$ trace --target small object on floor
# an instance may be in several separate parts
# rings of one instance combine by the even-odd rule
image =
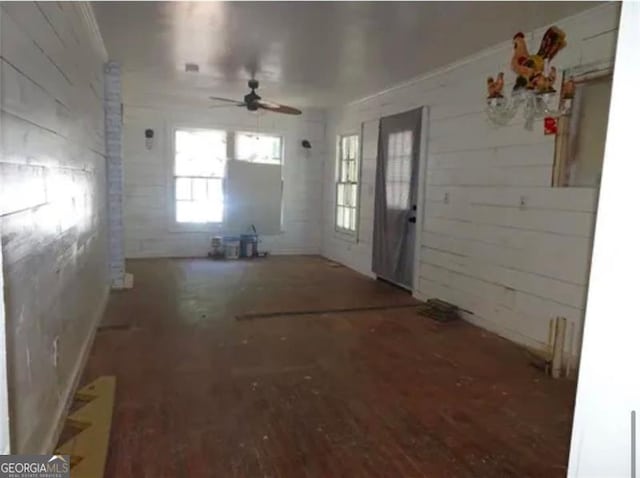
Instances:
[[[240,258],[240,238],[235,236],[229,236],[224,238],[224,255],[225,259],[230,260],[234,260]]]
[[[86,404],[69,414],[66,421],[79,431],[78,433],[59,446],[54,452],[59,455],[69,455],[71,459],[71,477],[76,478],[103,478],[106,463],[114,402],[116,379],[112,376],[103,376],[94,381],[76,392],[75,397]]]
[[[417,311],[421,315],[426,316],[440,322],[449,322],[457,320],[460,318],[459,314],[460,308],[443,300],[437,299],[430,299]]]
[[[208,257],[214,259],[224,259],[224,250],[223,237],[219,236],[214,236],[211,240],[211,248],[208,253]]]
[[[245,258],[252,258],[257,255],[257,250],[258,238],[256,234],[242,234],[240,237],[240,257]]]
[[[133,287],[134,281],[134,277],[132,273],[125,273],[124,280],[124,289],[132,289]]]

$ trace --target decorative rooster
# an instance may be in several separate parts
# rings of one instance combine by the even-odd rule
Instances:
[[[497,76],[495,80],[492,76],[487,79],[488,99],[497,98],[503,98],[502,90],[504,86],[504,73],[500,72]]]
[[[543,93],[554,92],[553,84],[555,81],[556,75],[555,68],[552,68],[548,76],[544,74],[545,67],[545,63],[551,61],[560,50],[566,46],[565,33],[557,27],[552,26],[544,34],[538,53],[534,55],[529,54],[523,32],[519,32],[513,37],[514,45],[514,52],[511,63],[512,70],[518,75],[514,87],[514,91],[523,88],[534,90],[539,93]]]
[[[561,98],[564,99],[573,99],[575,95],[575,87],[576,89],[575,81],[573,77],[571,77],[563,83],[561,91]]]

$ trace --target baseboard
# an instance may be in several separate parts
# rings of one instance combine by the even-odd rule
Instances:
[[[353,271],[370,278],[375,280],[378,276],[370,270],[366,270],[358,267],[353,264],[351,264],[342,259],[335,256],[332,256],[325,253],[320,253],[319,255],[324,258],[333,262],[338,263]]]
[[[55,448],[59,437],[62,431],[68,411],[73,401],[74,392],[77,388],[88,359],[95,337],[97,329],[105,311],[110,292],[110,288],[106,284],[94,316],[92,320],[90,332],[86,339],[73,371],[72,377],[65,393],[65,399],[61,404],[56,415],[56,419],[53,423],[52,427],[43,443],[43,448],[38,452],[41,454],[51,454]]]

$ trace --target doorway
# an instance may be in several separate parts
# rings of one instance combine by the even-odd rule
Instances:
[[[380,278],[393,283],[409,290],[413,290],[416,236],[418,193],[418,182],[422,119],[422,108],[380,119],[376,173],[372,270]]]

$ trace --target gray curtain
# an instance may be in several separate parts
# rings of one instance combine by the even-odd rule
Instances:
[[[382,118],[380,122],[376,176],[372,267],[374,272],[379,277],[409,288],[413,286],[414,249],[416,237],[416,227],[418,172],[422,108],[400,114]]]

